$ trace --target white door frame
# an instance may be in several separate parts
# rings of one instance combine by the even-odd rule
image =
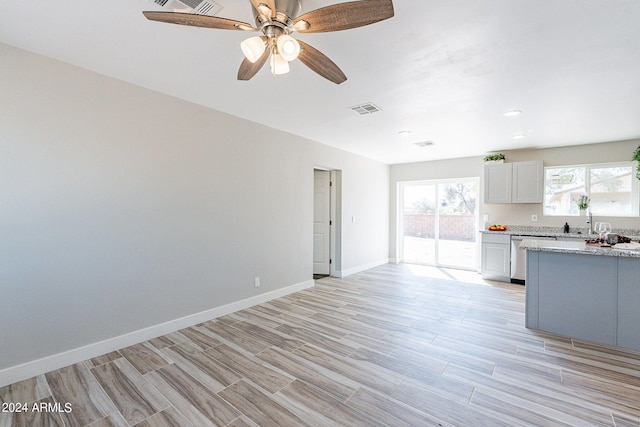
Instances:
[[[332,224],[330,234],[331,232],[331,253],[330,255],[332,260],[330,274],[333,277],[341,277],[342,264],[341,239],[342,223],[341,219],[342,215],[342,172],[339,170],[331,170],[330,173],[332,185],[331,188],[331,218]]]

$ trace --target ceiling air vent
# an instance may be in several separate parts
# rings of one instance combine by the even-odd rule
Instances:
[[[207,15],[212,16],[218,13],[222,8],[222,6],[212,1],[206,0],[154,0],[154,3],[175,12],[192,13],[202,15]]]
[[[423,147],[431,146],[435,144],[431,141],[423,141],[421,142],[417,142],[413,144],[415,145],[422,148]]]
[[[223,7],[214,2],[207,1],[203,1],[196,7],[194,7],[194,13],[202,15],[214,15],[219,12]]]
[[[381,109],[372,103],[366,103],[358,105],[351,107],[350,108],[350,109],[360,114],[360,115],[373,114],[373,113],[381,111]]]
[[[193,13],[197,13],[199,15],[214,15],[219,12],[223,8],[219,4],[211,1],[202,1],[200,2],[196,1],[190,3],[200,3],[193,8]],[[185,4],[188,0],[184,0]]]

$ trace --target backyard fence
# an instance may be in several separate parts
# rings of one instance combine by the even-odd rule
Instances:
[[[476,217],[471,215],[439,215],[439,238],[450,240],[476,241]],[[404,235],[408,236],[426,238],[435,238],[435,215],[423,214],[405,214],[403,223]]]

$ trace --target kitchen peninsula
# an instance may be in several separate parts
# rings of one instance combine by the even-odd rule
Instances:
[[[625,245],[616,245],[612,247],[595,247],[582,242],[555,241],[527,239],[522,241],[520,248],[527,250],[526,287],[526,327],[606,344],[616,345],[640,350],[640,250],[624,249]]]

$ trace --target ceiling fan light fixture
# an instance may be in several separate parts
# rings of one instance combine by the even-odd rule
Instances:
[[[279,75],[289,73],[290,69],[289,64],[280,54],[275,53],[271,55],[270,67],[273,75]]]
[[[266,45],[264,40],[261,36],[256,36],[247,39],[241,42],[241,48],[245,56],[251,63],[255,63],[262,55],[266,49]]]
[[[277,42],[277,46],[278,52],[283,59],[287,61],[292,61],[298,58],[301,48],[299,42],[294,38],[289,35],[284,35],[278,36]]]

